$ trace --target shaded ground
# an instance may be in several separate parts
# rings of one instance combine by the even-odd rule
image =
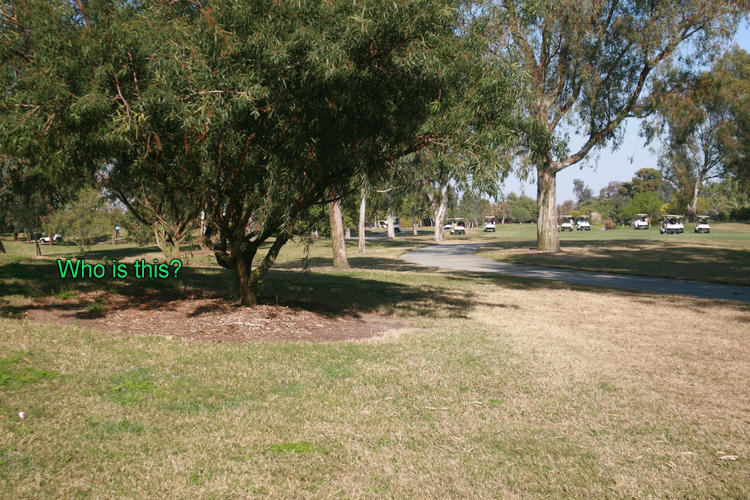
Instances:
[[[394,329],[402,328],[406,324],[397,318],[371,313],[326,314],[297,308],[272,305],[261,305],[251,308],[233,306],[223,298],[180,299],[165,301],[156,296],[147,301],[134,302],[132,298],[102,292],[85,294],[76,300],[51,298],[41,299],[22,307],[24,319],[57,324],[70,324],[94,327],[102,330],[135,334],[159,335],[168,337],[220,342],[291,341],[316,342],[338,341],[369,338]]]

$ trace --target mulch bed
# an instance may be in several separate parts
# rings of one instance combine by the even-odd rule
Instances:
[[[78,299],[45,298],[28,305],[23,317],[28,320],[59,324],[72,324],[92,327],[107,331],[219,342],[325,342],[373,338],[388,331],[405,327],[405,323],[398,318],[369,313],[326,314],[299,308],[271,305],[260,305],[253,307],[241,307],[233,305],[225,298],[183,298],[167,300],[156,295],[149,301],[147,296],[137,299],[104,293],[80,294]]]

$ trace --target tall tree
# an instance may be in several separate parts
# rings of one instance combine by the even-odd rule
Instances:
[[[662,174],[659,170],[652,168],[641,168],[636,172],[631,181],[624,182],[620,183],[619,191],[623,196],[632,197],[640,193],[657,193],[661,187],[663,180]]]
[[[691,221],[695,218],[699,195],[704,182],[722,175],[734,145],[734,134],[736,123],[731,115],[729,100],[724,98],[718,78],[712,72],[698,75],[688,75],[678,72],[671,76],[672,86],[655,105],[656,112],[652,121],[643,125],[648,139],[661,138],[664,144],[660,165],[664,179],[675,187],[686,202],[687,215]]]
[[[525,143],[527,165],[536,173],[538,209],[537,248],[544,251],[557,252],[560,248],[555,216],[556,174],[586,158],[591,150],[617,139],[618,127],[628,117],[641,114],[644,101],[649,96],[653,74],[664,62],[679,56],[678,50],[689,41],[694,42],[690,52],[693,60],[700,60],[710,53],[714,41],[730,36],[738,20],[747,9],[747,2],[702,0],[673,1],[607,0],[601,1],[555,0],[532,2],[507,0],[490,4],[495,9],[496,39],[492,54],[504,60],[519,61],[528,76],[523,93],[519,97],[524,112],[534,123],[528,128]],[[566,124],[575,126],[584,137],[583,145],[571,154],[566,145],[567,134],[571,129]]]
[[[725,162],[725,170],[736,180],[738,185],[744,189],[745,193],[750,193],[750,54],[744,50],[738,49],[726,53],[714,67],[714,76],[718,81],[722,97],[729,105],[729,110],[735,127],[725,144],[728,153],[728,157]]]
[[[586,186],[584,181],[580,179],[573,179],[574,188],[573,190],[576,197],[576,203],[579,205],[589,200],[594,196],[590,187]]]

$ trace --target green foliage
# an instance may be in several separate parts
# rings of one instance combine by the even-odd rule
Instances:
[[[87,187],[78,192],[74,201],[63,208],[52,213],[46,226],[49,232],[59,232],[67,239],[76,243],[83,252],[97,237],[110,234],[113,229],[114,214],[106,205],[98,190],[92,187]]]
[[[457,215],[466,218],[470,224],[472,224],[476,227],[482,227],[483,223],[483,217],[486,215],[491,215],[491,205],[488,201],[472,191],[465,191],[459,202],[457,209]]]
[[[640,192],[635,195],[627,205],[628,219],[632,218],[633,215],[637,213],[647,213],[652,219],[659,215],[661,211],[662,202],[658,195],[654,192]]]
[[[662,184],[662,174],[659,170],[652,168],[640,168],[635,174],[630,182],[623,182],[619,190],[621,195],[628,197],[632,197],[641,193],[656,193],[660,188]]]
[[[523,194],[519,196],[514,193],[511,193],[507,196],[506,201],[510,206],[510,217],[515,222],[532,222],[536,221],[537,213],[537,205],[536,200]]]
[[[714,67],[714,73],[724,100],[728,105],[728,109],[731,117],[730,126],[725,129],[725,135],[721,138],[722,150],[726,156],[724,163],[725,170],[738,181],[737,186],[743,189],[746,194],[750,193],[750,54],[743,49],[735,49],[722,57]]]
[[[153,229],[135,217],[129,210],[125,217],[125,221],[121,224],[126,230],[129,237],[133,239],[140,247],[150,246],[154,245],[155,239]]]
[[[741,50],[737,49],[726,54],[715,63],[711,71],[696,73],[673,70],[658,84],[654,104],[655,114],[653,120],[644,124],[644,132],[649,141],[659,137],[665,145],[665,153],[659,162],[665,179],[678,190],[677,198],[691,217],[697,213],[699,196],[706,181],[721,177],[732,176],[741,181],[736,186],[744,186],[743,175],[744,152],[748,136],[746,114],[750,109],[750,102],[745,95],[750,88],[750,56]]]
[[[573,181],[574,187],[573,191],[576,197],[577,205],[583,203],[589,200],[594,196],[590,187],[586,186],[584,181],[580,179],[574,179]]]
[[[398,158],[426,144],[428,132],[421,130],[433,102],[448,93],[458,73],[447,76],[454,65],[457,12],[447,0],[398,3],[382,0],[359,4],[346,0],[327,2],[242,2],[218,0],[202,10],[183,2],[87,3],[85,15],[74,2],[58,2],[50,9],[47,0],[31,0],[15,6],[18,22],[3,32],[3,70],[13,84],[0,103],[0,140],[13,155],[36,162],[35,151],[53,152],[59,161],[48,165],[60,173],[95,174],[143,224],[153,227],[165,253],[178,247],[198,213],[205,209],[219,264],[237,272],[245,303],[252,302],[251,291],[310,206],[325,202],[329,192],[347,193],[351,179],[362,173],[376,177]],[[260,266],[251,272],[250,264],[259,246],[273,235],[276,243]],[[486,84],[485,92],[499,91]]]
[[[729,220],[750,222],[750,207],[743,207],[739,208],[732,209],[729,215]]]

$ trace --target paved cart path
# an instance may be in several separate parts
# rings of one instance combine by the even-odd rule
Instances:
[[[401,259],[422,266],[462,271],[495,273],[504,275],[561,281],[589,285],[648,291],[660,293],[688,295],[703,298],[750,302],[750,287],[746,286],[718,284],[621,274],[609,274],[596,272],[531,266],[502,262],[474,255],[477,249],[488,246],[484,244],[446,244],[428,246],[402,254]]]

